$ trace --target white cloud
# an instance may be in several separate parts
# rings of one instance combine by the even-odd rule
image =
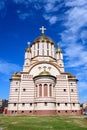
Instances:
[[[5,9],[5,2],[4,1],[0,1],[0,9],[1,11],[4,7]]]
[[[12,0],[17,4],[21,4],[26,5],[24,6],[28,8],[30,5],[33,6],[33,8],[35,8],[37,10],[43,9],[43,15],[42,15],[46,21],[47,20],[48,20],[50,24],[54,24],[59,20],[57,15],[53,14],[53,12],[56,12],[61,8],[62,4],[63,3],[59,4],[58,3],[62,0],[42,0],[44,1],[40,0],[32,0],[34,1],[30,0]],[[19,18],[24,20],[28,17],[30,16],[29,12],[24,13],[26,12],[22,13],[19,13]],[[57,5],[56,3],[57,1]],[[32,5],[31,4],[32,2]]]
[[[72,0],[68,0],[70,1],[66,1],[65,5],[66,3],[66,6],[72,7],[77,6],[85,6],[87,4],[87,0],[74,0],[76,1]]]
[[[66,28],[66,29],[61,35],[62,40],[64,41],[65,38],[65,42],[68,43],[75,43],[73,42],[77,43],[77,40],[81,39],[83,43],[85,42],[84,37],[86,37],[85,34],[86,31],[84,27],[87,27],[87,3],[86,5],[87,1],[85,0],[74,0],[76,1],[70,0],[71,1],[66,1],[65,3],[66,7],[68,6],[73,8],[68,9],[65,13],[65,17],[64,24],[63,24]],[[67,36],[67,40],[66,38]]]
[[[80,81],[82,82],[78,82],[79,90],[79,92],[83,93],[84,91],[84,94],[87,90],[87,83],[84,81]]]
[[[54,6],[53,4],[49,3],[45,6],[46,13],[47,12],[53,11],[52,10]]]
[[[34,6],[34,7],[36,10],[40,10],[42,7],[39,3],[35,3]]]
[[[83,37],[82,36],[84,30],[86,30],[82,28],[86,26],[87,28],[87,1],[85,0],[74,0],[76,1],[71,0],[69,1],[65,1],[65,7],[67,7],[67,6],[71,8],[66,11],[65,12],[65,17],[64,24],[63,24],[66,28],[66,29],[62,34],[61,36],[66,40],[65,36],[66,37],[67,35],[67,38],[72,37],[74,38],[70,39],[72,43],[73,41],[75,42],[81,37],[82,40],[83,40],[82,38],[85,38]],[[81,36],[79,35],[81,34]],[[68,40],[67,41],[68,43]]]
[[[22,70],[21,69],[21,67],[19,65],[11,63],[0,61],[0,73],[7,74],[7,75],[16,71]]]
[[[57,16],[53,16],[45,15],[43,16],[47,21],[48,19],[50,24],[55,24],[58,20]]]
[[[47,13],[51,13],[59,10],[58,6],[55,6],[55,3],[48,2],[44,7],[44,8],[46,12]]]
[[[76,75],[76,76],[79,80],[80,82],[84,82],[85,80],[86,85],[87,85],[86,81],[87,83],[87,79],[84,77],[87,77],[87,67],[86,69],[83,67],[78,68],[80,67],[78,67],[76,71],[75,69]]]
[[[69,44],[65,49],[65,56],[69,57],[68,58],[68,60],[66,64],[66,67],[78,67],[84,65],[84,67],[87,63],[87,51],[86,51],[84,46],[83,45],[72,43],[74,44]]]
[[[70,57],[71,58],[76,58],[80,56],[80,52],[82,54],[84,51],[84,47],[81,45],[73,43],[74,44],[69,44],[65,50],[66,52],[66,56]]]
[[[61,43],[62,41],[64,48],[65,46],[65,56],[69,57],[67,59],[67,61],[66,66],[69,67],[79,67],[83,66],[85,67],[87,63],[87,50],[85,46],[86,46],[87,38],[87,33],[86,29],[87,25],[87,1],[85,0],[74,0],[76,1],[71,0],[69,1],[65,1],[65,7],[70,7],[69,9],[65,11],[65,21],[64,19],[63,24],[65,28],[65,29],[61,34]]]
[[[79,86],[79,90],[80,92],[87,91],[87,83],[85,82],[79,82],[78,85]]]
[[[80,100],[81,100],[81,103],[87,103],[87,96],[85,95],[83,95]]]
[[[83,43],[85,43],[85,42],[87,39],[87,30],[83,30],[80,35],[81,38]]]
[[[27,1],[25,0],[13,0],[16,4],[21,3],[25,3]]]
[[[48,20],[50,24],[54,24],[58,22],[56,21],[60,21],[63,17],[62,16],[60,17],[58,13],[59,10],[63,7],[64,3],[62,0],[44,0],[45,2],[44,8],[44,12],[43,16],[45,20]]]
[[[75,7],[69,10],[65,13],[67,17],[66,23],[64,24],[68,29],[69,27],[69,31],[70,30],[74,33],[78,32],[80,28],[81,29],[84,25],[85,27],[87,24],[87,9],[82,7]]]
[[[25,19],[30,18],[28,17],[32,15],[32,13],[31,12],[25,13],[20,10],[17,10],[18,17],[22,20],[27,20]]]
[[[27,8],[30,3],[35,3],[36,5],[35,1],[36,2],[40,3],[39,2],[43,3],[43,1],[41,0],[13,0],[13,2],[15,2],[17,4],[24,4]]]
[[[56,23],[58,19],[57,16],[52,16],[49,20],[50,24],[55,24]]]
[[[21,13],[18,15],[20,19],[24,20],[28,18],[30,15],[29,13]]]

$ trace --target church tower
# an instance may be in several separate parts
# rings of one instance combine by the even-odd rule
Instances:
[[[22,115],[20,114],[29,115],[47,115],[66,114],[81,114],[79,102],[78,97],[77,81],[78,81],[75,76],[74,76],[70,73],[64,71],[64,67],[63,56],[62,50],[59,43],[57,50],[56,48],[55,50],[55,44],[53,40],[49,37],[44,34],[44,31],[47,29],[42,26],[43,27],[39,29],[43,31],[42,32],[41,36],[40,36],[33,41],[32,46],[28,41],[28,46],[25,51],[25,53],[23,69],[20,73],[17,73],[17,72],[13,74],[10,80],[10,93],[8,110],[8,114],[15,114]]]

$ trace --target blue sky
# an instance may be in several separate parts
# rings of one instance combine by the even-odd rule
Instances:
[[[51,37],[56,44],[56,47],[59,41],[63,50],[65,66],[65,71],[67,72],[71,72],[75,75],[76,75],[79,80],[78,84],[79,96],[80,102],[87,102],[87,49],[87,0],[35,0],[0,0],[0,98],[8,99],[9,95],[10,87],[9,77],[10,78],[13,72],[22,70],[22,66],[24,61],[24,55],[26,46],[27,48],[27,43],[28,41],[33,42],[35,38],[42,34],[39,28],[44,25],[47,29],[45,32],[45,34]]]

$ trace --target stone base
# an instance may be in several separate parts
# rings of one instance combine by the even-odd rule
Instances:
[[[23,110],[19,111],[21,110],[18,111],[14,110],[16,111],[11,110],[13,111],[6,110],[8,111],[3,113],[9,115],[81,115],[82,113],[82,111],[80,110],[32,110],[34,111],[30,110],[32,111],[27,110],[25,111]]]

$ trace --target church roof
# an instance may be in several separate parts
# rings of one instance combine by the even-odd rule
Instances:
[[[20,78],[21,76],[21,74],[17,72],[15,72],[12,76],[12,77],[16,77]]]
[[[49,42],[53,44],[54,44],[53,40],[49,37],[43,34],[41,36],[37,37],[34,41],[34,43],[41,41],[42,42]]]
[[[45,76],[52,75],[47,71],[46,70],[42,71],[39,75],[44,75]]]
[[[46,77],[53,78],[55,81],[56,79],[57,78],[49,73],[51,72],[49,72],[45,70],[43,71],[38,75],[34,77],[34,79],[42,77],[40,78],[44,77],[42,78]]]
[[[31,52],[31,47],[27,47],[26,50],[26,52]]]
[[[73,73],[65,72],[61,73],[63,74],[67,74],[68,75],[68,79],[75,79],[77,81],[79,80],[75,78],[77,77],[72,74]]]

